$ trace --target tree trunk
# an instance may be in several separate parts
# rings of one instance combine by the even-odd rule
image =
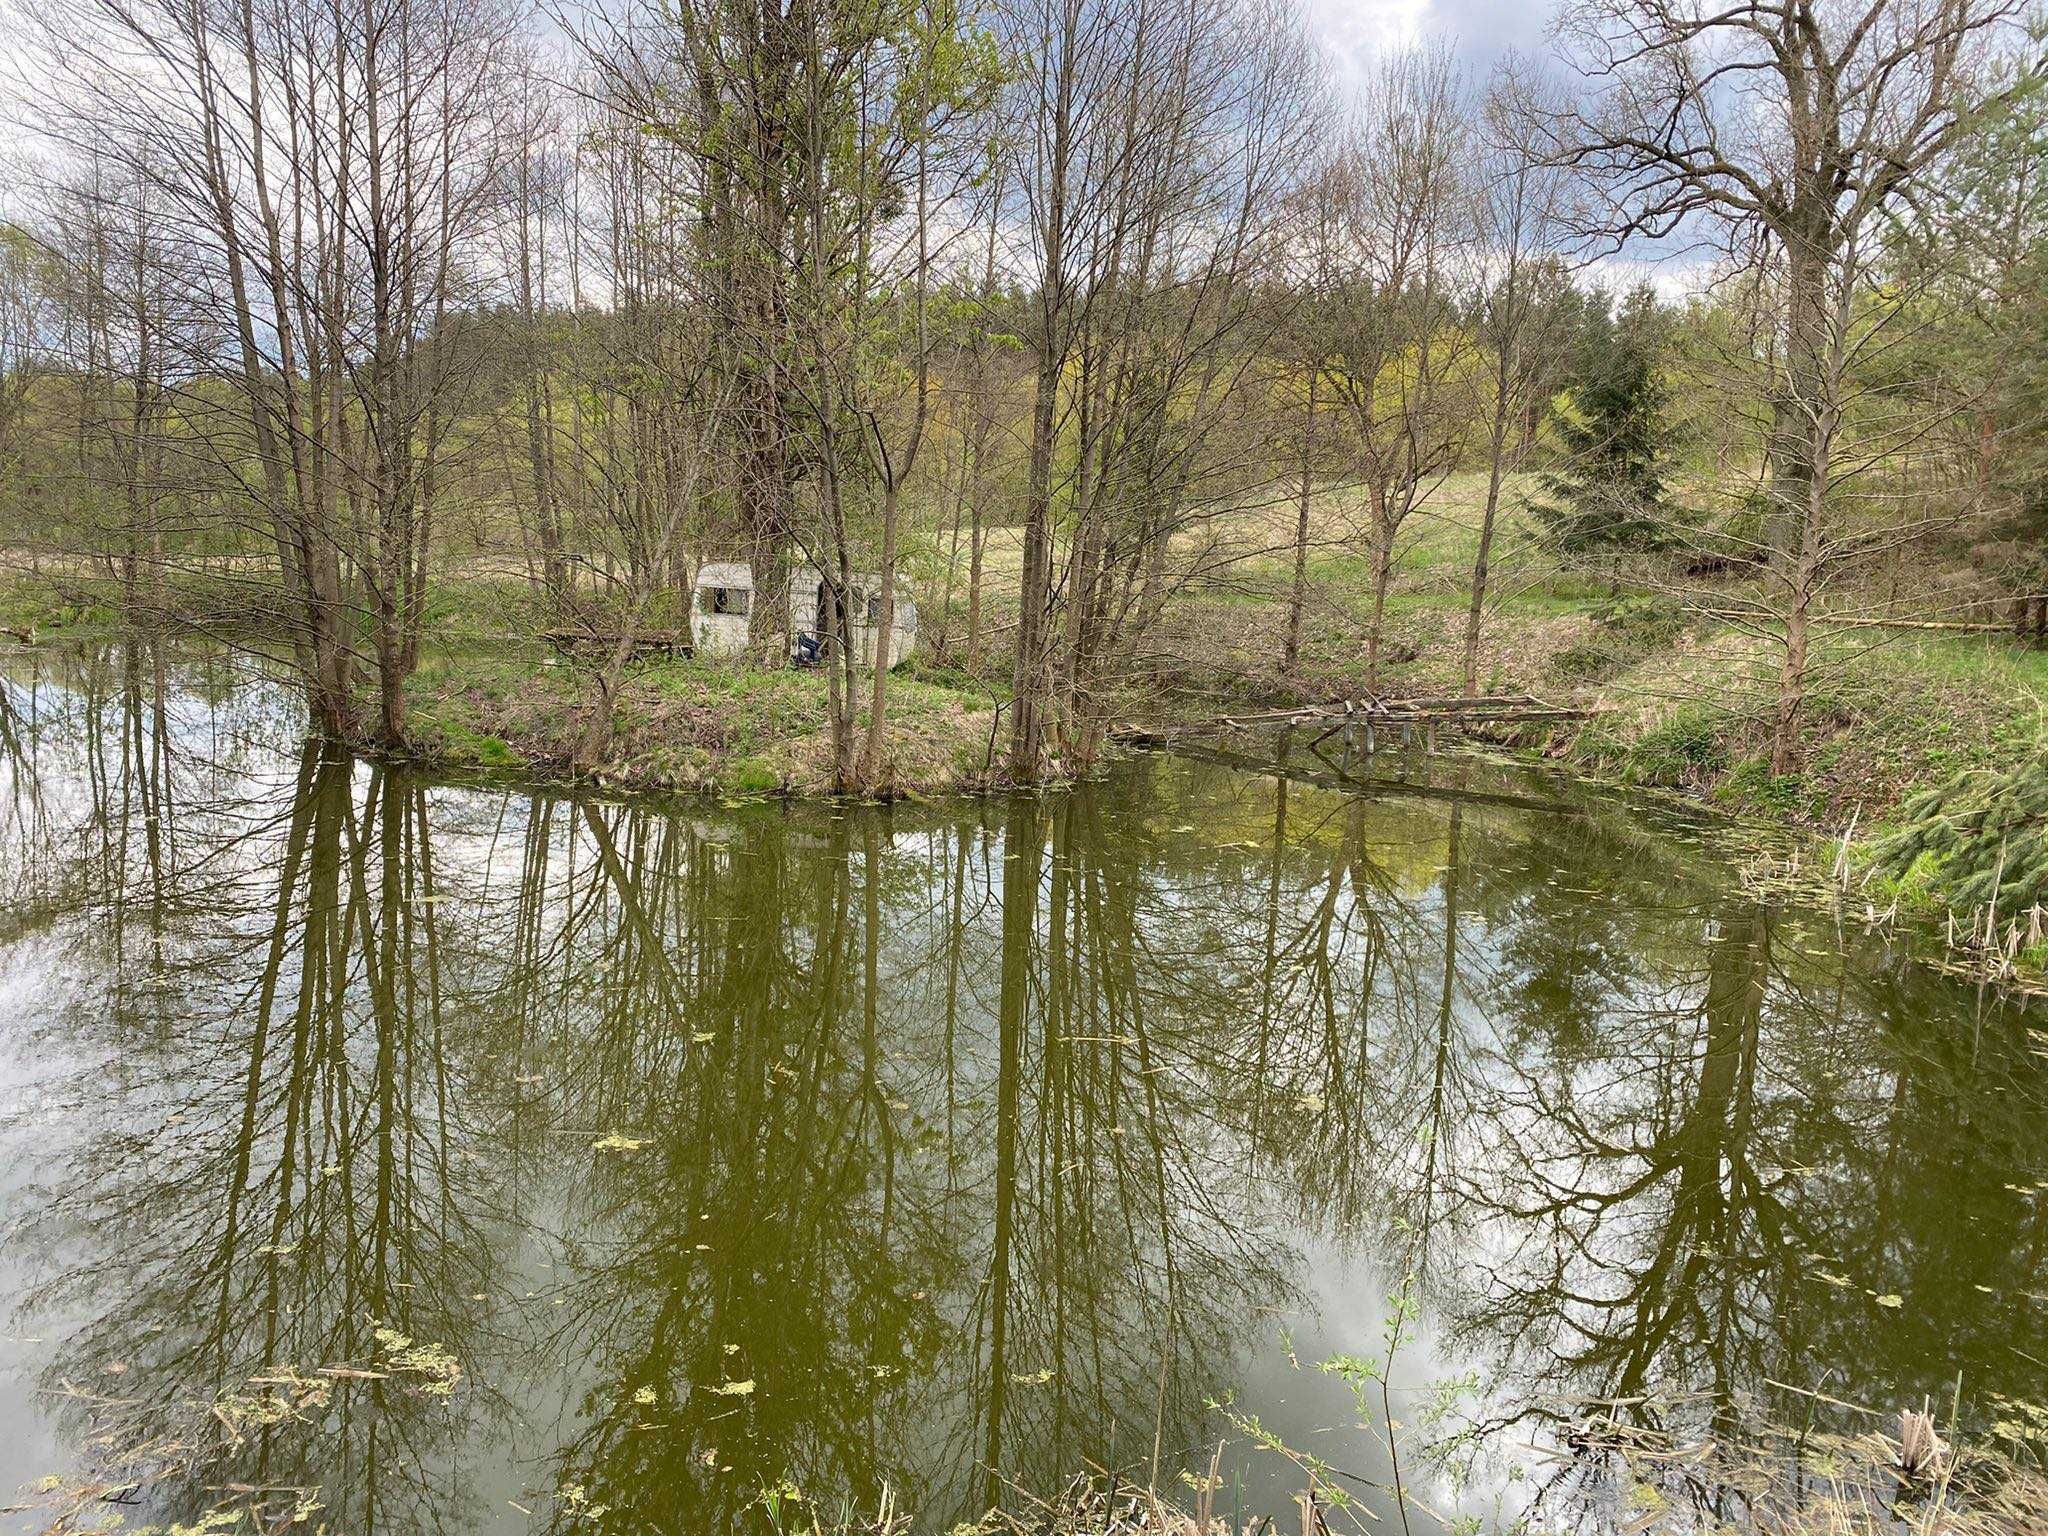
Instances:
[[[1490,571],[1490,556],[1505,470],[1506,448],[1511,416],[1511,366],[1504,348],[1496,380],[1496,398],[1491,434],[1488,484],[1473,566],[1463,645],[1463,693],[1468,698],[1478,694],[1478,655],[1484,606]]]
[[[1771,765],[1774,776],[1796,773],[1801,765],[1799,726],[1805,696],[1810,637],[1810,609],[1822,568],[1820,503],[1825,489],[1823,474],[1826,450],[1824,444],[1816,458],[1800,548],[1789,577],[1785,651],[1779,681],[1772,736]]]
[[[1041,324],[1029,458],[1025,525],[1020,573],[1017,645],[1014,661],[1010,773],[1021,782],[1035,781],[1041,768],[1046,684],[1042,641],[1049,597],[1052,479],[1058,396],[1067,353],[1067,276],[1064,267],[1069,162],[1075,130],[1076,41],[1069,18],[1059,48],[1050,121],[1044,128],[1051,140],[1041,239],[1042,259],[1039,283]]]
[[[381,599],[378,606],[378,632],[377,644],[380,703],[380,737],[386,747],[395,749],[404,746],[406,716],[404,686],[405,671],[398,637],[395,611],[387,613],[385,609],[395,607]]]
[[[1043,339],[1037,382],[1030,452],[1026,515],[1020,575],[1018,629],[1014,662],[1010,770],[1013,777],[1025,783],[1037,779],[1040,767],[1044,707],[1043,638],[1049,583],[1049,535],[1052,462],[1060,363],[1051,333]]]
[[[1299,676],[1299,661],[1306,590],[1306,570],[1309,539],[1316,422],[1316,389],[1319,370],[1312,366],[1308,385],[1301,461],[1293,572],[1283,664],[1283,676],[1290,685],[1297,684]]]
[[[1373,608],[1368,630],[1365,687],[1370,694],[1379,691],[1385,610],[1390,587],[1393,562],[1393,529],[1389,522],[1388,494],[1376,484],[1370,491],[1372,510]]]
[[[882,769],[882,747],[886,724],[887,685],[891,658],[891,641],[896,605],[895,601],[899,500],[899,489],[893,483],[884,488],[880,587],[869,721],[860,766],[860,782],[870,790],[878,785]]]
[[[1773,728],[1771,765],[1773,774],[1782,776],[1796,772],[1800,761],[1798,726],[1804,699],[1808,643],[1808,595],[1801,586],[1788,610],[1785,654],[1781,669]]]
[[[979,497],[970,506],[970,536],[966,666],[969,673],[978,676],[981,662],[981,617],[984,541],[985,534]]]
[[[1776,424],[1787,429],[1773,449],[1774,494],[1786,525],[1780,538],[1771,540],[1787,587],[1786,643],[1772,733],[1771,764],[1776,776],[1798,772],[1800,765],[1799,723],[1806,690],[1810,610],[1825,562],[1824,520],[1829,492],[1833,438],[1839,419],[1840,399],[1828,352],[1825,249],[1819,237],[1800,233],[1832,218],[1832,209],[1824,206],[1803,225],[1796,225],[1787,240],[1788,262],[1786,387]]]
[[[536,535],[541,549],[543,589],[549,602],[558,613],[566,608],[568,585],[562,531],[544,415],[543,384],[537,368],[530,373],[525,401],[526,431],[536,522]]]

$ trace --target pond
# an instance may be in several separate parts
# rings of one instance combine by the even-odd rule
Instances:
[[[1234,1509],[1284,1512],[1303,1474],[1258,1433],[1314,1456],[1382,1515],[1396,1475],[1442,1520],[1599,1511],[1567,1428],[1588,1409],[1729,1428],[1938,1401],[1977,1425],[2025,1419],[2048,1389],[2048,1020],[1746,875],[1707,820],[1473,760],[1390,756],[1351,786],[1296,742],[1269,760],[1149,754],[1064,791],[868,809],[644,800],[442,782],[303,746],[292,695],[244,660],[112,650],[10,657],[0,718],[0,1496],[0,1530],[40,1530],[55,1517],[193,1522],[225,1500],[344,1531],[764,1530],[763,1494],[912,1508],[932,1531],[1096,1465],[1181,1486],[1217,1462]]]

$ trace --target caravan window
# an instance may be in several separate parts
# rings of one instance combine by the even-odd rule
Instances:
[[[707,615],[745,616],[749,614],[751,593],[747,589],[727,587],[705,587],[700,594],[700,611]]]

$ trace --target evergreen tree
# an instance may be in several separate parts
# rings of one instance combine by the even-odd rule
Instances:
[[[1565,383],[1571,409],[1559,417],[1559,433],[1568,456],[1562,470],[1540,477],[1548,502],[1533,506],[1554,545],[1573,552],[1624,547],[1653,547],[1662,540],[1667,505],[1663,476],[1670,432],[1664,416],[1668,393],[1658,374],[1667,323],[1650,288],[1638,287],[1617,310],[1602,298],[1590,300]]]
[[[2025,921],[2032,931],[2031,944],[2040,938],[2033,910],[2048,902],[2048,747],[2037,746],[2029,758],[2008,769],[1971,769],[1909,798],[1898,812],[1896,830],[1878,840],[1871,853],[1874,866],[1909,890],[1930,893],[1956,914],[1991,913],[2007,922]]]

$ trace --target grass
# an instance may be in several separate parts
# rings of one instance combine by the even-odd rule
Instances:
[[[811,794],[830,790],[831,768],[825,677],[815,670],[761,671],[722,661],[661,658],[632,667],[611,699],[609,721],[593,735],[593,712],[602,707],[595,677],[589,668],[531,647],[523,654],[459,647],[438,652],[417,672],[408,689],[410,743],[421,756],[454,768],[588,776],[614,786],[649,790]],[[989,706],[986,698],[899,674],[890,683],[886,787],[895,792],[926,793],[978,785],[988,777]],[[592,738],[602,743],[595,761],[585,761]]]
[[[1504,485],[1478,663],[1480,686],[1599,706],[1599,720],[1584,731],[1534,742],[1598,775],[1683,791],[1732,810],[1835,832],[1881,825],[1911,791],[1973,768],[2004,768],[2026,757],[2048,726],[2048,652],[2019,648],[2004,637],[1820,627],[1815,643],[1802,728],[1801,772],[1772,774],[1768,752],[1782,652],[1774,643],[1693,612],[1644,583],[1653,571],[1583,572],[1563,567],[1542,548],[1528,502],[1541,494],[1534,476],[1516,475]],[[1366,510],[1360,493],[1319,490],[1312,507],[1309,605],[1298,677],[1280,675],[1295,507],[1281,502],[1247,511],[1229,540],[1274,551],[1243,562],[1213,589],[1190,590],[1171,605],[1157,643],[1182,694],[1152,707],[1171,715],[1238,701],[1353,696],[1363,691],[1372,570],[1359,538]],[[1403,528],[1382,643],[1381,691],[1422,694],[1460,687],[1468,584],[1486,488],[1483,474],[1451,475]],[[1745,589],[1744,577],[1729,576],[1727,598]],[[1916,574],[1943,592],[1941,571]]]
[[[1900,1439],[1874,1429],[1856,1433],[1772,1425],[1748,1438],[1681,1437],[1617,1418],[1613,1408],[1588,1405],[1589,1416],[1562,1428],[1557,1449],[1536,1452],[1535,1467],[1512,1500],[1493,1495],[1490,1515],[1444,1510],[1395,1470],[1377,1509],[1351,1491],[1354,1478],[1303,1452],[1254,1434],[1295,1468],[1301,1488],[1293,1500],[1304,1536],[1354,1536],[1419,1525],[1459,1536],[1529,1536],[1558,1529],[1603,1536],[2014,1536],[2041,1531],[2048,1520],[2048,1483],[2037,1466],[1990,1444],[1951,1445],[1924,1415],[1922,1429],[1900,1420]],[[1220,1445],[1204,1473],[1184,1472],[1177,1487],[1093,1472],[1046,1493],[1012,1489],[1006,1506],[951,1528],[951,1536],[1277,1536],[1291,1528],[1269,1514],[1245,1515],[1222,1471]],[[765,1528],[778,1536],[904,1536],[917,1527],[916,1514],[887,1495],[872,1514],[855,1514],[842,1505],[829,1516],[808,1501],[768,1492],[760,1502]],[[1383,1506],[1388,1500],[1400,1506],[1398,1528]],[[1402,1459],[1413,1463],[1422,1447],[1412,1445]]]
[[[68,590],[44,581],[20,579],[0,583],[0,630],[44,635],[112,630],[118,618],[115,610],[92,593]]]
[[[1909,1471],[1905,1438],[1919,1435],[1901,1419],[1899,1439],[1877,1430],[1852,1433],[1774,1427],[1747,1439],[1685,1439],[1604,1417],[1576,1426],[1579,1460],[1611,1488],[1613,1528],[1648,1536],[1709,1531],[1769,1533],[1773,1536],[1876,1536],[1910,1532],[1958,1536],[2012,1536],[2041,1529],[2048,1516],[2048,1484],[2037,1467],[1985,1444],[1952,1446],[1939,1438],[1936,1459]]]
[[[1973,768],[2010,766],[2026,758],[2040,738],[2048,692],[2048,656],[2014,650],[2004,639],[1886,638],[1865,630],[1825,632],[1818,643],[1802,717],[1802,770],[1795,776],[1773,776],[1767,767],[1780,657],[1775,645],[1726,629],[1690,632],[1680,645],[1657,649],[1598,685],[1606,711],[1579,739],[1574,754],[1594,768],[1637,782],[1696,791],[1737,810],[1794,818],[1818,828],[1879,827],[1911,791]]]

